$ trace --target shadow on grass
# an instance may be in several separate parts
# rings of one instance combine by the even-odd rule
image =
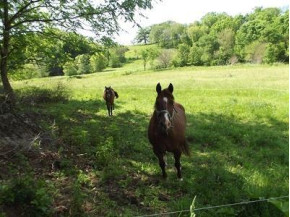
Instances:
[[[56,117],[56,124],[64,141],[66,153],[74,153],[74,156],[84,156],[73,160],[74,170],[69,163],[64,169],[70,174],[78,174],[78,171],[87,168],[101,172],[102,181],[99,185],[99,190],[105,193],[109,199],[115,202],[117,210],[118,205],[126,205],[135,212],[140,209],[139,213],[149,213],[160,208],[179,210],[188,208],[193,197],[197,195],[197,207],[233,203],[259,197],[273,197],[287,194],[288,189],[286,185],[288,174],[288,124],[283,122],[270,118],[267,124],[256,122],[245,122],[233,116],[214,114],[203,114],[187,115],[188,121],[188,136],[192,157],[182,157],[184,182],[178,183],[173,170],[173,159],[169,157],[169,177],[167,181],[162,181],[158,164],[147,138],[147,129],[150,116],[139,111],[119,113],[118,109],[122,107],[122,103],[116,103],[116,109],[113,117],[104,116],[103,114],[106,109],[104,102],[100,100],[93,100],[89,101],[70,101],[66,103],[56,105],[51,111]],[[238,212],[240,216],[246,216],[245,206],[231,208],[224,208],[217,211],[200,212],[199,216],[231,216]],[[273,214],[273,209],[265,209],[265,213],[258,208],[255,213],[251,205],[252,215],[261,216],[273,215],[281,216],[278,212]],[[172,204],[171,208],[167,207],[168,203]],[[278,168],[278,172],[273,171]]]
[[[79,185],[77,189],[84,195],[81,207],[87,202],[97,204],[94,208],[99,214],[106,215],[121,214],[129,210],[130,214],[150,214],[162,211],[188,210],[193,198],[197,196],[196,208],[207,206],[247,201],[261,196],[266,197],[274,197],[288,194],[288,126],[288,124],[269,117],[267,124],[261,123],[257,121],[247,122],[228,115],[199,113],[187,115],[188,122],[187,135],[192,153],[191,157],[182,156],[184,182],[178,182],[171,153],[168,154],[168,180],[162,180],[158,162],[147,139],[147,129],[150,118],[147,114],[137,111],[118,112],[125,105],[120,102],[116,102],[115,110],[112,117],[107,116],[105,102],[101,100],[92,100],[86,101],[70,100],[64,103],[52,104],[42,104],[39,109],[45,109],[55,120],[51,123],[57,135],[63,141],[59,147],[60,158],[58,166],[54,172],[61,172],[66,178],[73,177]],[[253,204],[249,209],[247,205],[199,212],[198,216],[283,216],[278,210]],[[90,178],[92,173],[98,178]],[[119,209],[120,205],[125,209]]]

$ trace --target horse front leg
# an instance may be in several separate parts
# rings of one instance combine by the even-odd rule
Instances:
[[[110,104],[108,103],[106,104],[107,106],[108,115],[110,116]]]
[[[159,152],[155,152],[155,154],[157,157],[159,161],[159,165],[162,171],[162,174],[163,178],[167,178],[167,174],[165,170],[166,162],[165,164],[164,157],[164,153]]]
[[[110,107],[110,111],[112,117],[112,115],[113,105],[111,103]]]
[[[180,161],[181,153],[180,151],[175,151],[177,152],[174,152],[175,165],[177,172],[177,177],[180,179],[182,179],[181,170],[181,165]]]

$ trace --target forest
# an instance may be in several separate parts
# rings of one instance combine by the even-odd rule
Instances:
[[[224,13],[207,13],[200,21],[196,21],[189,25],[185,25],[170,21],[139,29],[134,42],[138,44],[153,44],[157,46],[143,48],[138,50],[133,58],[142,59],[145,63],[160,60],[152,68],[160,68],[190,66],[205,66],[224,65],[241,63],[272,64],[276,62],[289,63],[289,10],[283,11],[277,8],[256,8],[253,12],[245,15],[230,16]],[[86,74],[101,71],[108,67],[120,67],[126,62],[125,53],[129,50],[127,46],[119,45],[107,36],[98,41],[73,32],[67,32],[53,28],[48,28],[40,34],[36,32],[23,34],[12,38],[11,47],[17,47],[17,52],[11,52],[9,64],[9,74],[12,79],[22,79],[60,75],[71,75]]]

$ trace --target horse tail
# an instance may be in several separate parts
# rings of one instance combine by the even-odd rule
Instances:
[[[117,99],[119,96],[118,94],[115,90],[114,93]]]
[[[186,140],[185,142],[181,144],[181,150],[185,155],[190,156],[190,152],[188,143]]]

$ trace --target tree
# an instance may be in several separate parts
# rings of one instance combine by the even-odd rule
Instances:
[[[123,46],[117,46],[111,49],[110,50],[110,59],[109,57],[111,67],[115,68],[123,66],[121,65],[126,62],[126,59],[125,54],[129,49],[127,47]]]
[[[152,67],[153,63],[153,61],[160,55],[160,51],[157,48],[153,47],[149,47],[151,48],[142,49],[140,53],[141,57],[143,61],[144,72],[146,69],[147,63],[150,62]]]
[[[186,28],[185,25],[170,21],[169,21],[155,25],[152,26],[151,29],[149,36],[150,40],[152,43],[156,43],[160,46],[164,48],[175,48],[180,44]]]
[[[141,53],[141,57],[143,61],[144,72],[146,70],[146,66],[149,59],[149,50],[147,49],[142,49],[140,55]]]
[[[1,0],[0,5],[0,15],[1,19],[0,26],[0,47],[1,51],[0,68],[1,75],[4,91],[15,104],[15,99],[14,92],[8,78],[8,66],[11,56],[19,51],[18,47],[11,47],[12,40],[21,35],[25,37],[25,35],[31,32],[43,32],[48,25],[55,26],[60,26],[64,29],[74,31],[85,28],[89,25],[94,33],[100,37],[105,33],[110,35],[119,30],[118,18],[122,17],[126,21],[135,22],[135,11],[142,9],[152,8],[151,0],[125,0],[121,2],[117,0],[112,0],[97,4],[92,0],[75,0],[69,1],[65,0],[61,1],[55,0],[16,0],[18,1]]]
[[[163,50],[159,55],[157,59],[158,59],[159,65],[156,67],[161,68],[166,68],[170,66],[172,60],[173,52],[172,50],[166,49],[167,50]]]
[[[151,29],[150,27],[145,27],[147,28],[140,28],[137,33],[137,35],[134,40],[138,43],[144,43],[146,45],[149,41],[149,36]]]
[[[89,74],[91,69],[90,64],[90,60],[88,59],[90,59],[89,55],[85,54],[81,54],[83,55],[78,55],[75,59],[76,67],[77,65],[78,74]]]
[[[108,61],[104,54],[100,53],[97,53],[93,55],[90,58],[90,64],[92,72],[100,72],[107,67]]]

